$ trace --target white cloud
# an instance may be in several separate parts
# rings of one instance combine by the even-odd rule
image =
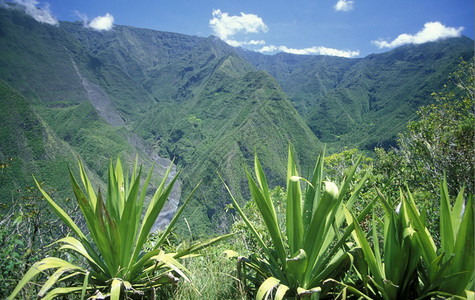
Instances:
[[[114,20],[114,17],[108,13],[105,13],[107,14],[103,16],[99,16],[91,20],[86,26],[95,30],[101,31],[103,30],[108,31],[112,29]],[[84,16],[83,19],[84,21]]]
[[[213,18],[208,22],[215,35],[216,35],[230,45],[235,47],[250,46],[255,50],[258,46],[262,47],[256,51],[263,53],[284,52],[295,54],[310,55],[325,55],[345,57],[352,57],[357,56],[361,53],[357,50],[355,51],[347,50],[341,50],[319,46],[300,49],[290,48],[283,46],[266,45],[265,40],[247,40],[243,41],[235,39],[235,36],[239,34],[256,33],[266,33],[269,29],[259,16],[252,14],[246,14],[241,12],[241,15],[231,16],[227,13],[218,9],[213,11]],[[346,1],[348,5],[352,5],[353,1]]]
[[[464,29],[464,27],[455,28],[453,27],[447,27],[439,22],[426,22],[422,30],[413,35],[405,33],[399,35],[397,38],[390,42],[384,40],[372,41],[372,43],[376,45],[380,48],[391,48],[399,46],[406,44],[420,44],[435,41],[441,39],[452,37],[459,37]]]
[[[81,19],[85,27],[87,27],[88,22],[88,18],[87,15],[80,12],[76,10],[75,12],[74,10],[74,13],[77,17]]]
[[[234,47],[251,46],[256,46],[265,45],[266,42],[263,40],[257,40],[243,41],[231,40],[229,39],[225,42]]]
[[[31,16],[37,21],[41,23],[44,23],[52,25],[58,25],[59,23],[57,19],[53,16],[50,10],[48,2],[46,3],[42,9],[36,6],[40,3],[36,0],[14,0],[14,4],[15,3],[23,7],[26,13]]]
[[[337,0],[339,1],[335,4],[334,9],[337,11],[349,11],[353,9],[354,1],[350,0]]]
[[[267,32],[268,28],[260,17],[254,14],[248,14],[241,12],[240,16],[229,16],[229,14],[225,12],[224,13],[219,9],[212,11],[213,18],[208,22],[211,28],[217,36],[228,43],[233,46],[252,45],[262,44],[263,41],[251,41],[245,42],[232,39],[233,36],[239,33],[254,33]]]
[[[298,49],[294,48],[289,48],[285,46],[280,46],[268,45],[270,46],[265,46],[258,50],[259,52],[264,53],[279,52],[277,51],[284,52],[293,54],[306,55],[323,55],[344,57],[348,58],[357,56],[360,54],[359,50],[342,50],[320,46],[314,46],[314,47]]]

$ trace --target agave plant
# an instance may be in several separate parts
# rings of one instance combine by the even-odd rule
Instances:
[[[246,172],[252,197],[256,204],[272,240],[272,246],[268,247],[245,215],[232,195],[231,197],[238,212],[265,252],[263,258],[256,253],[245,259],[241,259],[245,266],[255,271],[257,276],[253,278],[249,277],[258,288],[255,299],[271,298],[280,299],[284,297],[298,297],[309,296],[316,299],[328,292],[327,279],[337,279],[348,271],[352,258],[351,252],[346,244],[347,240],[354,228],[352,223],[342,229],[345,218],[344,207],[350,208],[355,201],[366,179],[366,174],[355,187],[353,193],[349,196],[349,187],[357,165],[352,166],[339,188],[335,183],[323,180],[323,170],[324,152],[318,159],[310,182],[298,175],[293,150],[289,147],[287,178],[286,220],[285,233],[281,233],[265,176],[256,154],[254,163],[257,183],[246,169]],[[370,211],[370,205],[358,217],[359,222]],[[302,193],[301,182],[307,185],[306,191]],[[344,198],[348,198],[345,204]]]
[[[420,278],[422,283],[421,296],[466,297],[474,300],[475,296],[473,291],[474,285],[474,259],[475,255],[474,250],[475,236],[474,231],[475,203],[472,192],[464,199],[464,187],[459,193],[453,206],[450,205],[447,183],[445,176],[440,186],[441,190],[440,209],[440,232],[441,244],[438,250],[429,232],[422,221],[410,192],[406,200],[408,216],[413,220],[414,228],[417,233],[417,239],[422,255],[422,264]]]
[[[403,201],[400,207],[396,210],[391,207],[386,199],[380,193],[379,195],[385,214],[382,221],[383,233],[383,249],[380,250],[377,221],[378,219],[373,208],[372,231],[373,248],[372,250],[369,242],[359,224],[355,221],[355,230],[353,233],[354,238],[360,248],[359,255],[355,255],[357,273],[362,281],[365,294],[369,295],[373,298],[392,299],[408,299],[413,298],[416,294],[418,282],[417,272],[417,268],[420,262],[420,257],[421,253],[414,235],[415,231],[407,214],[407,204]],[[349,211],[346,211],[347,220],[353,220],[353,217]]]
[[[355,264],[366,288],[366,294],[383,299],[401,299],[416,298],[420,299],[430,297],[474,298],[473,288],[474,282],[474,206],[473,195],[469,195],[464,208],[463,188],[460,192],[453,207],[450,206],[447,184],[445,177],[441,184],[440,229],[441,245],[438,249],[417,208],[411,193],[407,191],[406,196],[401,192],[401,201],[397,212],[391,208],[385,199],[380,195],[385,212],[383,239],[384,249],[383,256],[380,252],[376,224],[373,216],[373,230],[374,252],[370,247],[369,243],[360,227],[356,224],[354,236],[362,251],[361,260]],[[351,215],[347,211],[347,218],[352,219]],[[371,282],[365,282],[365,278],[369,278]]]
[[[178,259],[212,244],[226,237],[222,236],[202,243],[177,253],[166,253],[160,248],[193,193],[187,198],[153,248],[149,251],[144,252],[144,245],[155,221],[166,201],[179,174],[175,175],[167,186],[166,182],[172,166],[168,168],[164,177],[152,198],[142,220],[142,215],[147,188],[152,174],[151,169],[140,189],[141,167],[137,171],[137,159],[129,182],[127,172],[125,177],[120,159],[117,159],[115,169],[111,161],[108,176],[108,185],[105,202],[100,190],[95,193],[81,162],[79,160],[79,168],[84,191],[80,187],[70,169],[70,177],[74,193],[87,225],[88,233],[83,233],[79,227],[51,198],[37,183],[39,189],[53,210],[73,232],[76,237],[68,236],[55,242],[61,245],[59,251],[71,251],[87,260],[87,265],[74,264],[57,257],[47,257],[33,265],[18,284],[8,299],[13,299],[27,283],[36,278],[38,274],[49,272],[49,277],[43,284],[38,294],[39,298],[50,299],[63,294],[81,294],[81,299],[95,291],[106,297],[117,300],[125,293],[135,293],[142,294],[146,291],[152,291],[164,284],[176,282],[178,276],[188,280],[189,273]]]

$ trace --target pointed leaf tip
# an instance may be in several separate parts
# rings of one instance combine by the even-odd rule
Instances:
[[[333,197],[334,198],[338,198],[339,194],[339,191],[337,186],[334,182],[328,181],[324,181],[325,187],[325,193],[327,193]]]

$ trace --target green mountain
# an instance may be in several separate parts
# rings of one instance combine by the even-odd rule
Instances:
[[[288,142],[307,144],[299,150],[304,161],[313,158],[319,147],[318,142],[272,77],[255,69],[236,54],[234,48],[213,37],[207,39],[121,26],[116,26],[112,32],[98,32],[87,29],[78,23],[62,23],[57,27],[38,23],[19,11],[0,9],[3,32],[0,36],[0,51],[10,54],[0,57],[0,76],[29,99],[32,108],[61,140],[78,153],[89,168],[104,180],[110,158],[119,155],[130,163],[137,153],[147,169],[153,162],[161,162],[173,157],[181,172],[185,197],[199,180],[203,182],[187,214],[189,223],[197,228],[197,233],[209,232],[209,229],[224,230],[229,223],[223,209],[228,198],[216,172],[221,173],[239,198],[245,189],[243,165],[251,165],[254,151],[265,153],[262,163],[275,174],[271,179],[276,183],[283,183]]]
[[[0,133],[0,159],[5,166],[2,170],[2,175],[0,188],[6,200],[12,200],[12,192],[18,189],[23,189],[25,185],[34,186],[32,174],[37,174],[38,180],[43,180],[49,177],[56,179],[68,177],[67,169],[61,170],[60,165],[74,161],[74,153],[68,145],[60,140],[42,119],[36,114],[27,100],[18,92],[2,80],[0,80],[0,115],[2,122]],[[56,188],[63,192],[66,186],[61,182]]]
[[[79,43],[85,47],[103,64],[118,66],[132,79],[139,83],[141,83],[151,77],[152,73],[168,65],[173,63],[185,55],[203,41],[203,38],[174,33],[143,29],[126,26],[115,26],[114,30],[101,32],[84,29],[82,23],[78,22],[73,23],[63,22],[60,26],[73,36]]]
[[[429,103],[431,92],[438,90],[458,64],[460,56],[467,59],[473,56],[473,41],[466,38],[451,39],[417,46],[405,46],[388,52],[359,59],[281,54],[266,56],[233,48],[215,37],[204,38],[117,25],[110,31],[93,31],[80,23],[60,22],[59,26],[42,25],[18,10],[1,8],[0,13],[0,79],[2,83],[2,107],[9,107],[0,118],[5,143],[0,150],[0,161],[13,157],[18,161],[18,173],[2,183],[2,204],[10,201],[8,190],[31,183],[30,173],[36,174],[52,186],[67,190],[66,163],[75,164],[76,156],[80,157],[101,185],[105,179],[110,159],[120,156],[123,162],[131,164],[137,155],[145,170],[156,164],[154,177],[157,181],[172,160],[182,172],[169,207],[162,218],[164,222],[172,215],[180,197],[185,198],[200,180],[201,185],[184,214],[196,234],[227,230],[231,216],[224,211],[229,198],[219,177],[218,172],[241,202],[249,198],[243,167],[251,167],[254,153],[258,153],[271,185],[284,184],[288,144],[294,144],[303,172],[312,165],[324,142],[336,150],[346,145],[372,150],[375,145],[390,145],[396,134],[404,129],[408,120],[414,119],[417,106]]]
[[[76,156],[80,157],[95,177],[97,185],[103,186],[110,160],[120,156],[125,163],[132,165],[137,154],[145,170],[150,169],[152,164],[156,165],[153,178],[157,182],[163,175],[166,167],[172,162],[154,155],[141,139],[125,127],[128,120],[141,113],[154,101],[142,87],[136,84],[118,67],[101,63],[73,37],[62,28],[39,23],[22,12],[10,9],[0,9],[0,74],[0,78],[18,93],[28,101],[28,115],[21,115],[15,120],[21,124],[26,116],[41,119],[30,126],[39,132],[37,137],[30,144],[41,150],[45,147],[40,138],[40,133],[46,129],[39,127],[41,124],[64,145],[60,148],[72,149],[76,154],[67,156],[67,159],[61,159],[59,150],[51,150],[45,157],[52,157],[51,161],[56,165],[55,169],[36,168],[32,163],[22,167],[22,171],[10,168],[16,175],[3,185],[4,190],[14,186],[31,185],[33,173],[48,185],[66,191],[61,196],[72,198],[67,170],[68,163],[74,168],[77,164]],[[29,162],[39,163],[40,157],[8,148],[3,150],[1,159],[25,160]],[[2,128],[11,133],[10,138],[21,137],[16,131],[15,123],[10,124],[2,117]],[[177,184],[168,210],[173,211],[178,203],[181,185]],[[1,203],[11,203],[11,193],[2,193]],[[15,107],[12,99],[2,98],[6,107]],[[4,110],[6,116],[11,116],[8,110]]]
[[[468,60],[474,56],[473,40],[466,37],[461,37],[417,45],[406,45],[381,54],[375,54],[359,59],[351,59],[323,56],[303,56],[280,53],[272,56],[263,55],[247,51],[241,51],[240,55],[245,58],[258,69],[267,71],[278,81],[308,125],[321,141],[336,149],[344,145],[372,151],[377,146],[387,147],[394,144],[394,136],[405,129],[407,122],[415,117],[415,112],[419,106],[430,104],[432,93],[441,89],[449,74],[459,62],[461,58]]]
[[[243,165],[252,166],[254,153],[258,153],[274,184],[282,184],[285,177],[287,148],[290,142],[298,146],[298,152],[303,161],[311,161],[321,145],[303,121],[277,83],[271,76],[263,72],[254,71],[251,66],[234,53],[219,53],[223,44],[219,41],[211,41],[198,48],[179,63],[169,67],[147,84],[155,98],[162,99],[141,121],[136,123],[135,130],[148,141],[153,142],[160,153],[165,156],[174,157],[176,163],[185,170],[184,189],[189,190],[200,180],[204,181],[198,192],[197,201],[190,204],[188,220],[196,230],[211,220],[214,228],[225,229],[228,222],[224,216],[225,204],[229,199],[216,172],[218,172],[225,178],[237,199],[248,199]],[[180,83],[171,88],[162,89],[164,78],[173,78]],[[208,63],[195,65],[195,61]]]

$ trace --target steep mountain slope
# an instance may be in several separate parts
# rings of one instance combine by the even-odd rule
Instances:
[[[78,23],[60,22],[59,26],[40,24],[20,11],[0,8],[0,79],[5,81],[2,107],[12,101],[7,95],[13,89],[21,101],[14,101],[30,113],[9,111],[0,118],[0,124],[7,123],[9,145],[2,145],[0,160],[15,156],[29,162],[22,172],[26,184],[27,173],[37,171],[50,177],[53,171],[36,167],[44,157],[51,157],[64,171],[71,153],[77,153],[100,181],[104,180],[110,159],[119,156],[129,165],[137,157],[147,170],[156,162],[154,181],[159,179],[172,158],[181,171],[183,197],[187,197],[198,181],[203,181],[185,215],[195,234],[226,230],[230,216],[224,209],[229,198],[216,172],[220,173],[240,202],[249,199],[243,167],[252,165],[253,155],[257,153],[272,185],[284,183],[288,144],[294,144],[304,172],[310,167],[322,146],[321,140],[336,150],[344,146],[357,146],[371,150],[377,145],[388,145],[415,115],[416,107],[430,102],[430,93],[439,89],[451,71],[455,70],[461,56],[466,59],[473,57],[473,41],[466,38],[452,39],[416,46],[405,46],[388,52],[359,59],[281,54],[266,56],[233,48],[215,37],[203,38],[116,25],[113,30],[97,32]],[[166,215],[171,216],[180,196],[180,185],[178,185]],[[51,136],[56,138],[55,146],[49,149],[40,136]],[[58,170],[59,178],[51,184],[70,185]],[[29,124],[26,131],[15,131],[23,124]]]
[[[40,100],[45,102],[64,101],[81,101],[86,98],[86,94],[71,62],[71,57],[80,52],[80,45],[73,40],[59,27],[39,24],[33,18],[13,9],[0,9],[0,77],[30,100]]]
[[[117,66],[105,64],[93,56],[76,40],[60,27],[41,24],[19,11],[11,9],[0,9],[1,32],[0,37],[0,78],[10,83],[11,87],[21,92],[29,102],[29,109],[43,121],[35,123],[30,130],[43,130],[41,124],[61,139],[64,144],[78,153],[87,166],[105,181],[110,160],[120,156],[130,167],[138,154],[140,163],[144,165],[144,169],[150,169],[155,162],[153,181],[157,182],[171,162],[156,155],[134,134],[128,130],[125,124],[139,114],[143,113],[149,105],[155,102],[143,88],[132,80]],[[55,167],[63,169],[57,173],[65,176],[52,177],[59,179],[48,184],[55,184],[63,188],[69,187],[66,162],[58,157]],[[17,157],[34,161],[41,159],[23,152],[19,154],[13,150],[3,152],[4,157]],[[177,184],[170,205],[171,210],[175,210],[180,194],[180,184]],[[25,172],[32,173],[38,171],[42,173],[47,171],[26,167]],[[37,138],[31,143],[42,150],[41,140]],[[21,123],[23,115],[19,115],[17,121]],[[10,200],[6,198],[1,198],[3,203]],[[76,165],[74,156],[71,165]],[[26,178],[24,184],[32,182]]]
[[[302,56],[287,54],[277,54],[273,56],[266,56],[240,50],[240,55],[244,57],[257,68],[268,71],[277,80],[318,138],[336,148],[346,145],[371,150],[376,146],[388,146],[394,142],[394,136],[405,128],[406,123],[415,117],[414,113],[420,105],[427,105],[431,100],[431,93],[440,89],[446,81],[448,74],[454,71],[461,58],[468,61],[473,55],[473,41],[464,37],[417,45],[408,45],[380,54],[376,54],[360,59],[353,59],[319,56]]]
[[[301,115],[307,116],[312,106],[315,105],[315,99],[323,97],[330,91],[336,87],[350,67],[359,61],[358,59],[352,59],[328,56],[298,55],[286,53],[278,53],[274,55],[264,55],[259,53],[238,49],[240,55],[248,61],[259,70],[265,70],[275,78],[279,83]]]
[[[191,203],[186,213],[189,224],[198,232],[205,232],[209,230],[210,220],[213,229],[224,230],[229,223],[225,214],[225,204],[229,199],[216,172],[219,172],[228,183],[238,199],[248,199],[243,166],[252,166],[254,151],[258,152],[262,163],[270,175],[271,184],[282,184],[285,177],[287,148],[290,142],[299,146],[297,151],[303,161],[311,161],[317,152],[320,144],[293,107],[274,79],[264,72],[257,72],[228,46],[215,38],[211,37],[193,50],[180,61],[161,70],[146,84],[155,98],[159,100],[157,106],[149,114],[136,124],[135,131],[154,144],[162,154],[175,158],[175,162],[185,171],[184,189],[189,190],[200,180],[204,181],[197,193],[196,201]],[[172,87],[168,87],[165,83],[172,81]]]
[[[203,184],[185,215],[198,234],[225,229],[229,223],[224,215],[224,205],[228,198],[221,182],[216,175],[216,170],[228,176],[238,198],[245,189],[243,165],[252,165],[253,147],[266,153],[262,163],[276,174],[273,179],[282,183],[285,168],[286,152],[289,142],[305,141],[306,145],[299,153],[305,153],[303,160],[313,158],[318,148],[317,140],[288,101],[276,83],[269,75],[254,73],[254,68],[235,54],[235,49],[214,37],[205,39],[119,26],[114,31],[107,33],[97,33],[68,23],[66,29],[83,42],[101,63],[119,67],[144,88],[155,101],[148,109],[148,113],[139,117],[137,121],[129,120],[134,132],[145,139],[150,148],[155,147],[161,156],[174,158],[177,165],[182,168],[184,195],[190,192],[199,179],[203,179]],[[253,119],[269,119],[270,117],[285,120],[279,127],[265,123],[261,128],[261,135],[246,134],[252,127]],[[262,139],[268,139],[267,144],[273,145],[273,149],[253,146],[262,144]],[[278,105],[262,105],[269,99],[277,100]],[[235,154],[246,150],[246,157]],[[279,120],[269,120],[277,125]],[[133,53],[140,53],[137,60]]]
[[[94,88],[96,96],[101,94],[106,95],[111,99],[110,106],[119,112],[123,120],[133,119],[136,115],[144,112],[154,101],[142,87],[134,81],[117,65],[108,63],[97,58],[76,39],[63,29],[63,25],[58,27],[39,23],[23,13],[10,9],[0,9],[0,53],[0,77],[10,84],[29,99],[55,106],[65,103],[77,103],[88,100],[95,104],[88,93],[87,85]],[[89,30],[88,34],[96,33]],[[83,29],[80,25],[76,25]]]
[[[23,189],[27,186],[34,187],[33,175],[40,181],[44,181],[48,188],[54,188],[59,198],[72,197],[69,181],[65,180],[69,177],[67,166],[71,166],[73,170],[77,170],[76,165],[77,153],[66,143],[60,139],[43,119],[36,114],[27,100],[17,91],[0,79],[0,118],[1,122],[0,133],[0,161],[8,166],[2,169],[0,189],[2,197],[2,204],[9,204],[13,199],[17,200],[12,192]],[[96,184],[104,185],[96,174],[91,174]]]
[[[152,73],[168,65],[173,63],[185,55],[203,41],[204,38],[173,33],[131,27],[127,26],[115,25],[113,31],[104,31],[100,32],[91,30],[85,30],[83,24],[79,22],[72,23],[66,22],[62,22],[60,26],[74,37],[91,52],[91,54],[103,63],[120,67],[130,78],[140,83],[150,78]]]
[[[254,150],[260,153],[263,165],[273,173],[272,181],[279,184],[283,182],[288,141],[306,146],[297,147],[302,155],[302,161],[311,160],[318,150],[318,141],[292,106],[274,79],[267,74],[256,72],[252,66],[235,54],[235,49],[213,37],[206,39],[119,26],[110,32],[95,32],[76,23],[60,23],[59,27],[37,23],[19,11],[0,9],[2,23],[6,29],[0,37],[1,50],[12,55],[0,58],[1,67],[0,76],[28,95],[34,110],[63,142],[79,153],[87,165],[104,179],[110,158],[120,155],[129,164],[137,153],[146,170],[154,161],[161,161],[158,154],[171,158],[183,169],[182,176],[185,196],[199,180],[203,178],[203,184],[188,212],[190,223],[202,227],[195,233],[203,233],[226,227],[229,216],[224,216],[224,204],[229,198],[216,174],[218,170],[230,184],[238,198],[245,189],[243,165],[252,165]],[[67,82],[63,88],[61,78]]]

